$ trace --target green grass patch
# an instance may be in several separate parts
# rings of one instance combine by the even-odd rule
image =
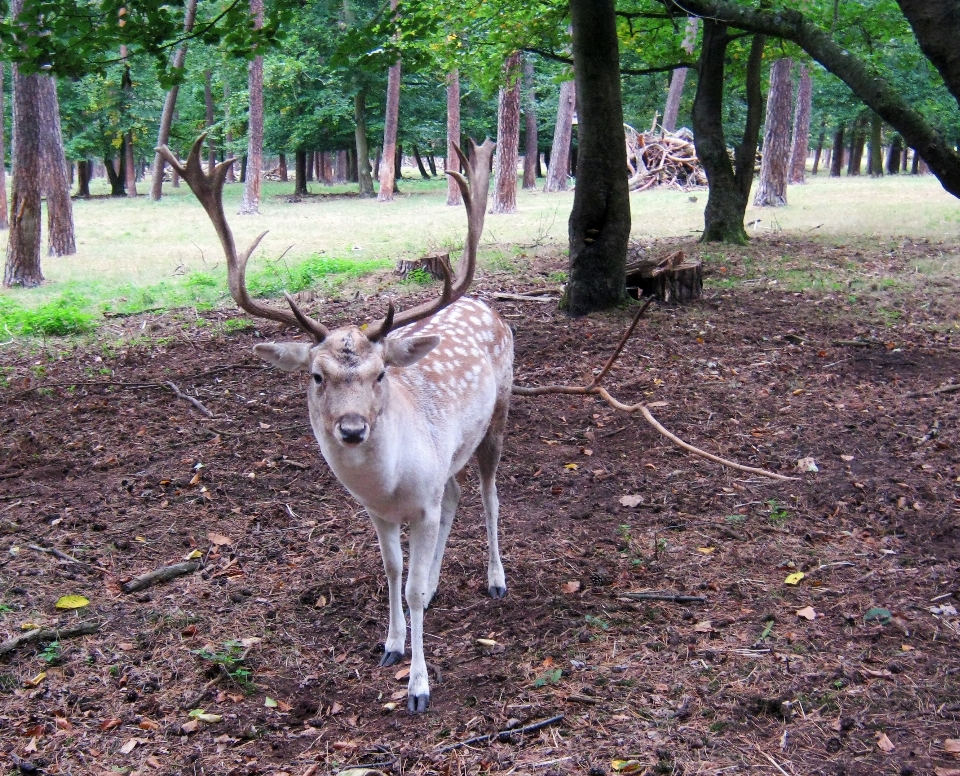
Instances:
[[[8,297],[0,297],[0,326],[11,336],[62,336],[85,333],[95,328],[96,320],[87,299],[81,296],[69,292],[31,309]]]

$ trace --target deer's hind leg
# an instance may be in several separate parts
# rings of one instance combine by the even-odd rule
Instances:
[[[446,545],[452,526],[461,495],[461,488],[455,476],[451,476],[446,483],[442,497],[439,529],[436,546],[429,573],[427,587],[427,595],[424,608],[428,608],[437,591],[441,567]]]
[[[488,592],[492,598],[497,599],[505,597],[507,590],[505,574],[500,556],[498,534],[499,502],[496,484],[496,474],[501,454],[510,396],[498,400],[488,431],[475,452],[480,476],[481,496],[485,514],[488,545]]]

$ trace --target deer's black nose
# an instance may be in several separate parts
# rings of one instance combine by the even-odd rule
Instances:
[[[351,445],[360,444],[366,439],[369,428],[365,420],[360,416],[356,414],[348,414],[341,418],[337,426],[340,437],[344,444]]]

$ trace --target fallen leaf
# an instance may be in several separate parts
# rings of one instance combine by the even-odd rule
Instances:
[[[614,760],[610,762],[612,770],[618,773],[627,774],[631,774],[640,773],[643,768],[642,764],[636,760]]]
[[[703,632],[705,633],[713,631],[712,623],[709,619],[705,621],[702,621],[695,624],[693,630],[696,632]]]
[[[476,643],[481,646],[490,647],[496,646],[498,644],[495,640],[487,638],[477,638]]]
[[[619,503],[623,506],[630,508],[636,507],[643,502],[643,496],[639,495],[626,495],[619,498]]]
[[[579,468],[578,464],[574,463],[569,463],[564,465],[564,468],[568,470],[576,470]]]
[[[583,447],[585,448],[581,448],[581,452],[583,455],[588,456],[588,457],[593,455],[593,450],[589,448]]]
[[[408,693],[408,689],[402,689],[394,692],[390,696],[392,700],[401,700],[406,697]]]
[[[815,620],[818,616],[816,612],[812,606],[808,606],[796,611],[796,615],[801,618],[811,621]]]
[[[335,701],[331,706],[329,712],[331,716],[339,714],[343,711],[343,707],[340,703]],[[285,710],[289,710],[293,707],[289,707]]]
[[[117,644],[117,648],[123,651],[132,651],[136,648],[134,644],[129,642],[121,642]]]
[[[136,747],[140,743],[138,738],[131,738],[123,744],[123,745],[119,750],[121,754],[130,754]]]
[[[385,703],[382,708],[386,711],[393,711],[398,707],[398,703],[390,701],[392,702]]]
[[[395,680],[400,681],[409,677],[410,673],[410,666],[399,669],[395,675]]]
[[[268,696],[265,697],[264,706],[268,708],[275,708],[279,705],[276,700]]]
[[[944,605],[929,607],[932,614],[939,616],[952,616],[958,613],[956,608],[950,604],[944,604]]]
[[[37,737],[32,737],[24,749],[25,752],[38,752],[37,745]]]
[[[55,717],[55,724],[57,728],[66,731],[71,731],[73,728],[73,726],[67,718],[63,717]]]
[[[892,620],[892,614],[888,609],[880,607],[873,607],[866,612],[863,618],[865,623],[876,621],[883,625],[889,624]]]
[[[901,650],[907,652],[911,651],[915,651],[915,647],[911,645],[907,644],[902,644],[901,646]]]
[[[711,546],[712,547],[698,547],[697,550],[700,553],[708,555],[714,552],[716,548]]]
[[[119,718],[109,718],[102,721],[99,726],[99,730],[102,732],[106,732],[115,728],[122,724],[122,720]]]
[[[160,761],[155,757],[151,755],[145,759],[145,763],[151,767],[158,770],[162,768]]]
[[[201,481],[202,477],[202,471],[197,471],[193,476],[189,482],[189,486],[195,486]]]
[[[217,723],[221,722],[223,718],[222,715],[206,713],[204,709],[194,709],[189,712],[188,716],[196,720],[211,724]]]
[[[649,408],[660,408],[669,406],[669,402],[665,401],[656,401],[645,405]]]
[[[798,460],[796,464],[798,470],[802,472],[818,472],[819,470],[815,460],[811,455]]]
[[[788,575],[784,580],[785,584],[790,585],[797,585],[806,575],[802,572],[796,572]]]
[[[188,638],[195,636],[198,630],[197,624],[190,624],[181,631],[181,636]]]
[[[842,460],[846,462],[850,462],[854,460],[854,456],[850,455],[845,455],[845,454],[840,456]]]
[[[145,730],[156,730],[160,728],[160,724],[154,720],[147,718],[142,718],[138,725],[139,728]]]
[[[31,679],[25,680],[25,684],[32,686],[36,686],[40,684],[47,676],[47,672],[41,672]]]
[[[893,743],[883,731],[877,734],[877,746],[883,751],[888,753],[893,751],[895,747]]]
[[[960,755],[960,739],[946,739],[944,742],[944,748],[945,752],[956,755]]]
[[[196,549],[195,549],[185,556],[184,555],[184,560],[192,560],[199,559],[203,557],[203,553]]]
[[[935,776],[960,776],[960,768],[954,768],[934,767],[934,772]]]
[[[580,590],[581,584],[579,580],[571,580],[561,585],[561,590],[563,593],[572,594],[577,592]]]
[[[67,595],[62,597],[56,602],[55,607],[59,609],[65,609],[69,610],[82,608],[88,606],[90,602],[86,597],[79,595]]]
[[[234,540],[224,535],[208,530],[207,535],[208,540],[213,544],[219,546],[232,545]]]
[[[182,724],[180,729],[183,734],[189,734],[195,732],[199,729],[200,725],[199,721],[195,719],[194,719]]]

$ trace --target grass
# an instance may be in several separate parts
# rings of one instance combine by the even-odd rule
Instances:
[[[11,335],[59,335],[83,332],[94,326],[99,311],[130,313],[146,309],[217,305],[226,299],[225,267],[221,249],[206,215],[186,187],[167,189],[162,201],[105,197],[105,181],[94,181],[92,200],[74,200],[78,254],[67,257],[43,257],[43,271],[48,282],[38,289],[0,291],[0,325]],[[445,206],[445,182],[405,179],[395,203],[387,205],[353,197],[355,186],[310,185],[312,196],[298,202],[288,202],[294,183],[264,182],[260,216],[237,216],[242,185],[228,185],[225,191],[225,210],[241,249],[263,230],[269,232],[249,262],[248,286],[255,295],[272,296],[325,284],[329,287],[433,250],[460,251],[465,233],[464,210]],[[789,189],[790,206],[778,210],[748,208],[746,222],[759,221],[750,230],[850,243],[894,241],[903,236],[956,243],[960,221],[960,202],[946,193],[932,176],[900,176],[874,180],[866,177],[831,179],[820,175]],[[481,248],[481,266],[511,273],[522,266],[526,251],[544,246],[564,250],[572,192],[548,195],[538,191],[518,191],[518,214],[487,217]],[[633,238],[641,241],[697,235],[708,193],[664,190],[632,194]],[[786,286],[811,284],[809,270],[759,265],[753,271],[777,278]],[[839,290],[829,272],[812,280],[827,290]],[[944,271],[948,262],[932,255],[929,266],[916,271]]]

